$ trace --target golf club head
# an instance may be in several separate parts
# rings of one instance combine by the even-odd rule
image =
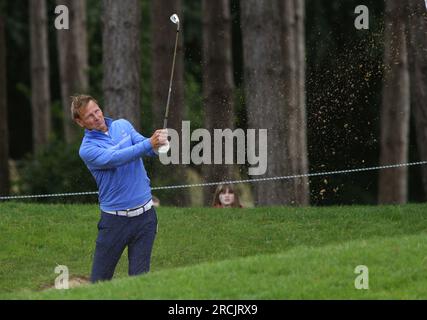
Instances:
[[[177,30],[179,30],[179,27],[180,23],[179,18],[177,14],[174,14],[170,16],[170,20],[175,24],[177,24]]]
[[[169,151],[170,147],[169,141],[168,143],[160,147],[159,146],[158,153],[160,154],[167,153]]]

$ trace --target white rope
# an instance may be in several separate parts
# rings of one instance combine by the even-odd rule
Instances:
[[[250,179],[242,180],[236,180],[195,184],[190,184],[166,186],[154,187],[150,189],[157,190],[176,189],[198,187],[213,186],[223,184],[230,184],[249,183],[269,181],[293,179],[301,178],[343,174],[378,170],[412,166],[421,165],[426,165],[427,161],[419,161],[410,163],[387,165],[352,169],[312,173],[292,175]],[[37,198],[60,197],[95,195],[99,193],[95,191],[93,192],[86,192],[64,193],[34,195],[8,196],[1,196],[0,200],[5,200],[26,199]]]

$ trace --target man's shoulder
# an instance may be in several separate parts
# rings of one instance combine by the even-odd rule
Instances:
[[[89,147],[92,142],[91,140],[93,140],[93,139],[87,136],[84,136],[80,145],[79,149],[79,153],[81,156],[83,152]]]
[[[130,134],[134,129],[134,128],[130,121],[122,118],[120,119],[114,120],[111,124],[111,128],[113,132],[121,132],[121,136],[122,135],[125,133]]]
[[[97,138],[95,137],[94,136],[89,134],[85,134],[82,139],[80,147],[80,149],[95,139]]]
[[[131,123],[127,120],[123,118],[119,118],[121,119],[117,119],[112,121],[112,125],[118,126],[133,127]]]
[[[98,138],[95,136],[85,135],[83,138],[79,148],[79,153],[80,155],[86,151],[86,150],[92,146],[96,146],[102,144],[102,141]]]

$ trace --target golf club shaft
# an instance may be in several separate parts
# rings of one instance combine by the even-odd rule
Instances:
[[[167,127],[168,115],[169,111],[169,107],[171,95],[173,78],[174,74],[175,62],[177,49],[179,32],[179,28],[178,27],[176,34],[174,52],[172,66],[171,74],[170,78],[168,94],[166,108],[164,120],[163,129],[166,129]]]

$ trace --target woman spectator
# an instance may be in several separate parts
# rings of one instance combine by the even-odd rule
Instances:
[[[226,208],[230,207],[237,208],[242,208],[242,206],[240,202],[239,197],[233,186],[230,184],[222,184],[217,186],[217,188],[215,192],[212,204],[213,207],[218,208]]]

